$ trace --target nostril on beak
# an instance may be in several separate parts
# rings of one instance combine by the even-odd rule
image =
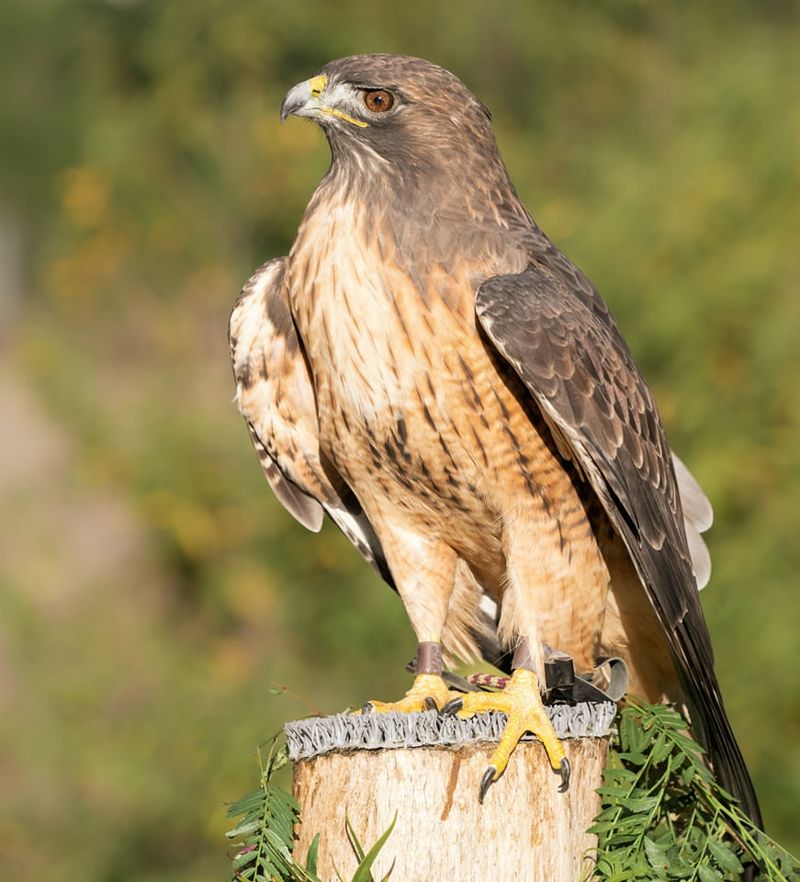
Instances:
[[[324,75],[319,75],[312,78],[308,81],[309,90],[312,98],[319,98],[327,85],[327,77]]]

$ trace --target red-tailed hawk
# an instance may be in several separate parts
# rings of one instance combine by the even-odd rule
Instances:
[[[451,656],[486,654],[493,641],[515,653],[511,683],[501,694],[470,693],[455,702],[463,714],[496,707],[508,713],[508,725],[485,776],[481,793],[500,775],[524,730],[537,734],[566,787],[570,768],[544,712],[540,695],[546,647],[566,652],[580,669],[591,670],[600,656],[622,656],[629,666],[632,692],[654,702],[663,698],[685,703],[721,782],[738,797],[753,820],[759,821],[757,799],[724,710],[697,590],[710,568],[700,532],[711,523],[711,507],[689,472],[671,453],[653,398],[603,300],[583,274],[548,240],[519,200],[497,149],[487,109],[448,71],[419,59],[385,54],[342,58],[288,92],[280,113],[310,118],[322,125],[333,161],[307,208],[289,256],[266,262],[246,285],[232,313],[230,333],[239,405],[277,498],[303,525],[318,531],[325,511],[401,595],[419,642],[417,675],[411,690],[397,703],[372,702],[374,710],[420,710],[429,702],[454,707],[442,677],[442,644]],[[498,611],[496,620],[486,615],[486,597]]]

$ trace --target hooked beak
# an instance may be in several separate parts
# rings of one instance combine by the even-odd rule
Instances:
[[[297,85],[290,89],[282,103],[280,113],[281,123],[290,115],[313,118],[321,122],[325,119],[336,118],[360,128],[365,128],[369,125],[366,121],[354,118],[337,106],[341,99],[341,95],[336,92],[341,87],[334,84],[330,92],[326,93],[328,85],[328,76],[321,74]]]
[[[293,115],[301,117],[312,117],[318,115],[323,108],[320,98],[327,84],[327,76],[319,75],[296,85],[289,90],[281,104],[280,115],[281,122],[285,122],[288,116]]]

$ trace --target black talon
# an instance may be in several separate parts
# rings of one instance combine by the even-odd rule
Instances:
[[[463,706],[463,698],[454,698],[446,703],[441,710],[441,714],[445,716],[454,716]]]
[[[489,765],[483,775],[481,781],[479,791],[479,803],[482,804],[487,793],[490,787],[495,780],[497,770],[493,765]]]
[[[563,793],[567,791],[569,787],[571,771],[571,767],[568,759],[565,757],[561,762],[560,766],[561,784],[559,788],[559,792]]]
[[[362,716],[370,713],[374,710],[372,702],[367,702],[362,706],[361,710]]]
[[[434,699],[430,696],[426,696],[424,700],[425,707],[429,711],[434,711],[438,710],[437,704]]]

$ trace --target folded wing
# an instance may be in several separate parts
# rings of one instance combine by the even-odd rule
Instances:
[[[264,472],[278,500],[304,526],[315,532],[320,530],[326,512],[362,554],[389,584],[393,584],[379,541],[352,491],[321,452],[313,386],[291,316],[283,283],[285,258],[270,260],[260,267],[247,282],[234,305],[229,324],[229,342],[236,386],[236,403],[245,420]]]
[[[654,401],[602,299],[572,265],[554,249],[538,257],[524,273],[490,278],[478,289],[476,312],[489,341],[521,377],[551,428],[560,452],[573,460],[594,489],[625,545],[668,641],[689,704],[696,733],[704,741],[721,781],[740,798],[754,821],[760,817],[755,795],[743,760],[725,714],[713,666],[711,644],[699,600],[673,461]],[[686,468],[677,467],[690,498],[686,517],[701,544],[697,526],[709,525],[710,508]]]

